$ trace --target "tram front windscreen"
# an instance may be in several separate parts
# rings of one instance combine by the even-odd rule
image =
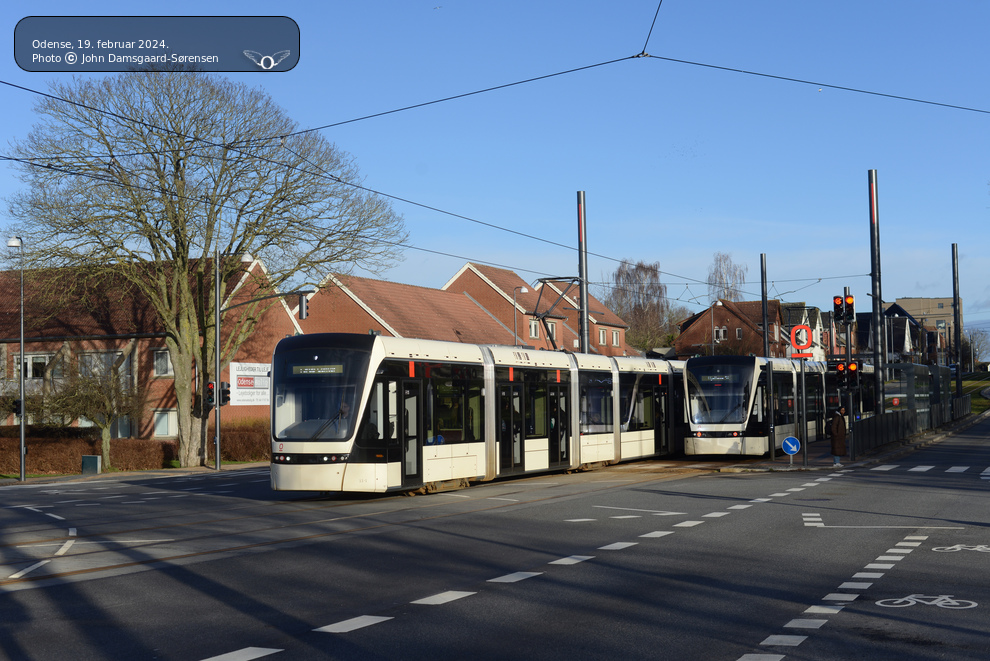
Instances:
[[[752,386],[755,372],[755,361],[749,360],[744,363],[728,363],[724,362],[712,363],[688,364],[685,368],[685,374],[689,419],[692,424],[738,424],[746,421],[751,403]]]

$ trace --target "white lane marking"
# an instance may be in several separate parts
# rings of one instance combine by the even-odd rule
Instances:
[[[893,564],[875,563],[871,563],[864,566],[864,568],[869,569],[891,569],[895,566]]]
[[[807,639],[807,636],[781,635],[774,635],[770,636],[760,643],[761,645],[772,646],[798,646]]]
[[[615,543],[600,547],[598,547],[598,550],[621,550],[639,544],[634,542],[617,542]]]
[[[895,546],[902,547],[918,547],[922,544],[919,542],[898,542]]]
[[[898,467],[898,465],[881,465],[883,466],[878,466],[871,469],[873,471],[889,471],[893,469]]]
[[[203,661],[250,661],[283,651],[283,649],[249,647],[240,650],[204,659]]]
[[[874,584],[871,582],[845,582],[839,585],[837,589],[858,590],[863,590],[868,589]]]
[[[575,555],[549,562],[548,564],[561,565],[572,565],[592,559],[595,556],[589,556]]]
[[[831,481],[832,477],[824,477],[814,480],[819,483],[824,482]]]
[[[565,522],[587,522],[596,521],[596,519],[590,518],[583,518],[579,519],[575,519],[565,520]]]
[[[736,661],[782,661],[786,658],[784,655],[768,654],[745,654]]]
[[[803,488],[792,488],[787,490],[789,492],[800,492],[806,490]]]
[[[68,535],[71,536],[76,536],[77,530],[76,528],[69,528],[68,531]]]
[[[834,614],[840,612],[844,607],[844,605],[816,605],[808,608],[803,612],[810,614]]]
[[[882,572],[858,572],[851,577],[857,579],[877,579],[882,578],[885,574]]]
[[[513,502],[519,502],[519,499],[508,498],[504,497],[490,497],[487,499],[492,500],[508,501]]]
[[[784,492],[780,493],[776,493],[770,494],[770,497],[782,497],[786,496],[791,495],[791,494]]]
[[[770,502],[771,498],[758,498],[748,501],[751,503],[759,503]]]
[[[57,556],[61,556],[65,554],[69,550],[76,540],[70,539],[65,542],[61,547],[54,555]]]
[[[52,561],[50,560],[43,560],[20,571],[10,575],[8,578],[13,579],[21,578],[32,571]]]
[[[434,495],[451,497],[456,498],[468,499],[472,496],[462,494],[450,493],[446,493],[442,492]],[[220,486],[231,486],[229,485],[217,485]],[[220,492],[214,492],[217,493],[222,493]],[[228,492],[222,492],[225,493],[230,493]]]
[[[673,531],[654,531],[639,536],[642,538],[657,538],[673,534]]]
[[[903,560],[903,556],[880,556],[876,558],[876,561],[887,562]]]
[[[46,515],[57,520],[65,520],[64,517],[51,513],[46,513]]]
[[[800,486],[804,487],[815,487],[819,486],[819,483],[815,482],[808,482],[810,483],[805,483]]]
[[[827,620],[821,619],[794,619],[784,625],[784,628],[816,629],[820,628],[827,623]]]
[[[684,512],[677,512],[658,510],[641,509],[624,507],[602,506],[593,506],[594,508],[618,510],[627,511],[640,512],[652,514],[659,516],[665,516],[684,515]]]
[[[705,521],[685,521],[676,524],[672,527],[692,527],[703,524]]]
[[[639,515],[615,515],[617,516],[612,516],[608,518],[615,519],[634,519],[643,518]]]
[[[825,601],[843,601],[850,602],[855,600],[859,595],[855,594],[835,593],[831,593],[822,598]]]
[[[728,507],[727,509],[732,510],[739,510],[746,509],[752,507],[752,505],[746,504],[738,504],[740,505],[736,505]]]
[[[500,583],[514,583],[541,575],[543,572],[516,572],[492,579],[488,579],[487,582]]]
[[[703,518],[717,518],[729,515],[730,512],[723,511],[721,512],[714,512],[703,515]]]
[[[915,549],[895,548],[891,548],[884,553],[892,554],[890,553],[903,554],[910,554]]]
[[[951,473],[958,473],[965,472],[971,467],[967,466],[954,466],[947,469],[946,472]]]
[[[455,591],[448,591],[410,602],[413,604],[426,605],[440,605],[476,594],[475,592]]]
[[[934,466],[917,466],[912,468],[907,472],[926,472],[934,468]]]
[[[392,617],[374,616],[364,615],[314,629],[315,632],[332,633],[345,633],[383,622],[393,619]]]
[[[928,539],[927,535],[923,536],[909,536],[905,537],[905,540],[919,541],[923,541]]]

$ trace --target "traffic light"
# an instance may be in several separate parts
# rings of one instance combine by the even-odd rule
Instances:
[[[855,322],[855,299],[853,295],[845,295],[843,300],[844,306],[844,323],[851,324]]]
[[[14,415],[18,416],[22,415],[22,402],[19,398],[11,402],[11,409]]]
[[[206,386],[205,399],[205,406],[207,410],[212,409],[215,405],[216,400],[215,393],[215,382],[210,381]]]
[[[846,364],[845,375],[848,386],[853,386],[857,385],[857,376],[859,371],[860,365],[859,361],[854,360]]]
[[[844,302],[843,296],[833,296],[833,319],[836,324],[844,323],[845,319]]]
[[[841,385],[846,383],[846,375],[847,367],[846,363],[842,362],[838,362],[835,366],[835,370],[838,376],[838,383]]]
[[[226,382],[221,382],[220,387],[220,406],[227,405],[230,401],[230,384]]]

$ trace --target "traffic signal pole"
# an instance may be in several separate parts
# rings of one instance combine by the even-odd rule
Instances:
[[[855,415],[853,405],[853,389],[856,383],[855,374],[851,372],[847,372],[847,376],[850,386],[847,390],[846,398],[847,402],[846,410],[849,417],[848,431],[848,443],[849,447],[850,461],[855,461],[856,455],[855,450],[854,425]],[[852,326],[851,319],[853,322],[855,318],[854,307],[851,315],[848,308],[854,304],[850,293],[850,289],[848,286],[844,288],[844,302],[847,309],[845,316],[846,345],[845,349],[847,366],[852,364],[852,353],[851,342]]]

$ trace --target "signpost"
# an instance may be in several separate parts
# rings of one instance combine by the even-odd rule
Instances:
[[[790,465],[793,466],[793,456],[799,452],[801,447],[801,442],[796,438],[792,436],[787,436],[782,443],[782,449],[789,457]]]

